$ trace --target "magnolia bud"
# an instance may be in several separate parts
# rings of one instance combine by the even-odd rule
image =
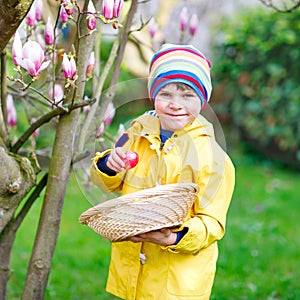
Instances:
[[[35,24],[36,18],[35,5],[32,5],[28,13],[26,18],[27,20],[27,25],[30,26],[34,26]]]
[[[49,16],[45,27],[44,33],[45,41],[47,45],[52,45],[54,42],[54,30],[51,19]]]
[[[104,127],[105,127],[103,122],[102,122],[99,127],[98,130],[97,134],[97,138],[101,137],[103,135],[104,131]]]
[[[86,18],[87,22],[87,28],[91,31],[95,30],[96,28],[97,22],[96,18],[93,14],[89,14]]]
[[[158,27],[156,23],[154,18],[151,18],[151,19],[148,24],[148,28],[151,38],[153,38],[157,31]]]
[[[19,33],[17,30],[14,36],[14,39],[12,47],[12,54],[14,63],[17,67],[19,65],[16,58],[22,59],[22,44]]]
[[[88,78],[92,77],[94,69],[95,63],[95,56],[94,51],[92,51],[89,58],[87,65],[86,72],[86,77]]]
[[[76,69],[76,63],[73,56],[72,55],[71,59],[68,58],[66,53],[64,53],[63,58],[62,64],[62,68],[64,72],[64,75],[66,79],[74,79],[77,70]]]
[[[53,86],[50,86],[49,93],[49,97],[50,95],[51,100],[53,100],[54,104],[56,104],[58,103],[63,99],[64,95],[64,91],[61,85],[59,84],[55,84],[54,87],[54,95],[53,92]]]
[[[187,7],[183,7],[180,14],[180,27],[181,31],[185,31],[187,26],[188,20],[188,11]]]
[[[62,23],[64,23],[68,22],[68,15],[64,6],[62,4],[60,11],[60,16]]]
[[[115,111],[116,111],[114,106],[112,102],[111,101],[108,105],[104,115],[104,121],[105,125],[110,125],[114,117],[115,113]]]
[[[193,14],[190,21],[190,25],[189,32],[191,36],[194,36],[196,32],[198,24],[198,18],[196,14]]]
[[[12,127],[15,127],[17,122],[17,114],[14,103],[12,95],[8,94],[7,97],[6,101],[7,103],[7,117],[8,125]]]
[[[105,18],[105,19],[109,20],[113,18],[114,2],[113,0],[103,0],[102,9],[102,13]]]
[[[34,4],[35,6],[35,17],[37,21],[41,21],[42,18],[43,4],[42,0],[35,0]]]
[[[69,15],[73,15],[74,10],[73,5],[70,1],[71,0],[62,0],[62,3],[65,9],[67,14]]]
[[[113,16],[114,18],[118,18],[123,4],[123,0],[116,0],[114,1],[113,12]]]

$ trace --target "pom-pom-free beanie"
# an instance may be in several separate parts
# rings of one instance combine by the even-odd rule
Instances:
[[[211,94],[212,86],[210,74],[210,63],[200,51],[191,45],[182,45],[166,44],[156,53],[155,53],[151,60],[149,69],[148,86],[149,94],[151,102],[154,104],[154,100],[159,90],[166,85],[170,83],[183,83],[193,88],[201,100],[203,108],[209,100]]]

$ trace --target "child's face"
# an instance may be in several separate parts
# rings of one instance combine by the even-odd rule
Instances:
[[[172,83],[167,85],[160,89],[160,90],[155,98],[155,109],[160,121],[162,129],[173,131],[182,128],[193,121],[197,117],[200,112],[201,108],[201,101],[196,92],[188,86],[181,84]]]

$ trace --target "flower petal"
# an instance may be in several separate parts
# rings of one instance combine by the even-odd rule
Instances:
[[[50,60],[48,61],[43,62],[38,71],[40,71],[37,73],[41,73],[40,72],[48,67],[51,61]]]
[[[24,60],[20,60],[20,66],[27,70],[28,73],[33,77],[38,75],[38,73],[36,71],[34,63],[31,60],[27,59],[22,59]]]

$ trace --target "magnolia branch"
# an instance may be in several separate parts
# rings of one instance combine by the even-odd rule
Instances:
[[[290,13],[294,11],[298,8],[300,7],[300,1],[290,1],[293,3],[292,6],[288,7],[288,5],[283,3],[283,7],[285,8],[281,8],[271,0],[260,0],[261,3],[268,7],[270,7],[274,9],[279,12],[286,13]]]
[[[72,110],[80,108],[91,104],[94,103],[95,99],[91,99],[87,100],[79,101],[72,103],[66,104],[62,107],[58,107],[54,109],[48,113],[42,116],[33,123],[31,125],[19,139],[11,148],[11,152],[16,153],[34,132],[36,130],[44,124],[48,122],[55,117],[61,115],[63,115],[72,111]]]

